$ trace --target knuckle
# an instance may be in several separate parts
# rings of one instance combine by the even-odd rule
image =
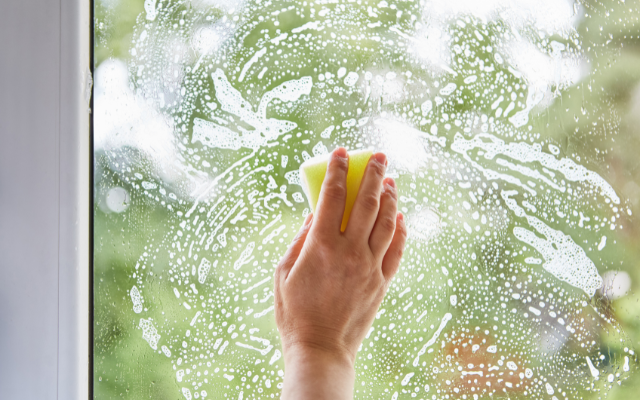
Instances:
[[[367,194],[362,196],[361,200],[361,204],[364,209],[368,211],[374,211],[378,209],[379,205],[379,197],[373,194]]]
[[[389,250],[390,254],[397,264],[398,263],[399,263],[404,253],[404,246],[397,246],[393,249],[391,249]]]
[[[341,183],[328,183],[323,190],[324,192],[324,196],[329,199],[334,200],[343,200],[346,196],[346,186]]]
[[[376,176],[381,178],[384,176],[385,172],[385,166],[377,162],[370,162],[369,165],[369,171]]]
[[[392,201],[397,202],[398,197],[397,190],[396,190],[392,187],[388,185],[385,185],[383,195],[388,196]]]
[[[327,169],[337,171],[342,173],[346,173],[348,170],[348,159],[346,158],[337,157],[333,157],[330,162],[329,164],[329,168]]]
[[[396,229],[396,223],[395,218],[392,218],[387,216],[387,217],[382,218],[380,222],[381,226],[381,228],[385,230],[385,231],[392,232]]]

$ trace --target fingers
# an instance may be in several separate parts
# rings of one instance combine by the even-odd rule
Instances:
[[[376,221],[369,239],[369,246],[377,260],[381,259],[387,251],[392,240],[396,230],[397,208],[397,190],[394,180],[390,178],[386,178],[383,182],[383,188],[380,197],[380,209],[378,213]]]
[[[333,234],[340,231],[341,224],[345,207],[347,191],[346,181],[348,169],[348,155],[346,149],[340,147],[333,152],[328,163],[327,171],[322,185],[316,210],[316,222],[313,229],[321,234],[326,233]]]
[[[390,245],[384,257],[382,265],[382,272],[386,280],[389,281],[394,277],[398,270],[400,262],[402,257],[407,236],[407,231],[403,213],[398,213],[396,220],[396,228]]]
[[[361,238],[368,241],[372,229],[375,223],[378,213],[380,205],[380,194],[382,186],[382,182],[386,171],[386,156],[382,153],[376,153],[370,159],[364,174],[350,217],[346,232],[347,237],[352,239]]]
[[[309,214],[306,218],[297,235],[295,236],[285,254],[278,265],[276,271],[276,282],[280,279],[286,279],[289,273],[299,256],[304,244],[313,219],[313,214]]]

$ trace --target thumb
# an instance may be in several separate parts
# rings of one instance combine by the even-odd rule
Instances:
[[[298,233],[294,238],[277,267],[276,272],[276,280],[286,279],[290,271],[301,252],[312,223],[313,218],[313,214],[309,214],[306,218]]]

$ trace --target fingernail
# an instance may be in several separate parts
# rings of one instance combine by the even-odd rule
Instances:
[[[387,159],[385,154],[383,153],[376,153],[374,157],[375,157],[376,161],[381,164],[386,166],[387,164]]]
[[[404,215],[402,213],[398,213],[398,220],[404,222]]]
[[[335,155],[341,158],[347,158],[348,154],[346,149],[342,147],[338,147],[334,152]]]
[[[387,184],[393,188],[395,189],[397,187],[395,182],[394,179],[390,178],[387,178],[386,180],[386,184]]]

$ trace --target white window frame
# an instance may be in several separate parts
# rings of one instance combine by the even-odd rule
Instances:
[[[91,280],[92,153],[90,127],[90,107],[92,52],[92,0],[3,0],[0,16],[0,164],[0,336],[0,398],[41,399],[86,399],[91,397],[92,363],[92,323]]]

